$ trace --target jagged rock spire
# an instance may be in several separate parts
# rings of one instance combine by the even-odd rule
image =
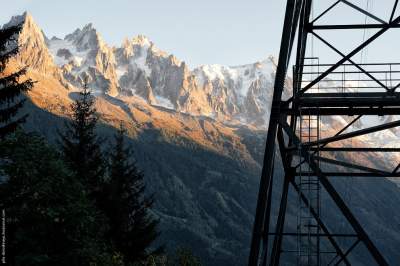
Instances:
[[[19,16],[13,16],[10,21],[2,27],[7,27],[15,25],[22,25],[22,28],[17,38],[17,42],[20,47],[18,55],[15,59],[24,65],[28,66],[29,70],[37,71],[43,74],[57,75],[60,73],[54,64],[52,57],[47,47],[47,39],[40,28],[36,23],[30,13],[26,12]]]

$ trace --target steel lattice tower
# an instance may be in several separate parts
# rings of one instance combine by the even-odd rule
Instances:
[[[397,13],[398,0],[392,0],[384,18],[345,0],[335,1],[320,10],[315,19],[312,14],[312,7],[326,1],[298,0],[287,0],[279,58],[276,73],[270,119],[268,129],[249,259],[249,266],[268,265],[279,265],[281,257],[288,252],[282,249],[283,239],[293,237],[297,239],[297,249],[287,254],[295,257],[298,265],[327,265],[326,260],[321,260],[322,255],[330,258],[329,265],[352,265],[348,255],[358,246],[362,245],[371,256],[371,265],[389,265],[330,180],[335,177],[398,177],[400,165],[389,170],[378,169],[343,160],[356,152],[399,152],[400,148],[377,147],[354,145],[349,140],[368,134],[385,130],[400,126],[400,120],[388,121],[372,126],[354,127],[364,116],[387,116],[400,114],[400,93],[396,91],[400,84],[400,63],[365,63],[356,61],[356,57],[394,28],[400,28],[400,17]],[[352,230],[352,233],[332,232],[329,228],[329,221],[324,221],[320,213],[320,195],[322,191],[333,201],[345,221]],[[325,38],[321,32],[335,32],[337,39],[343,42],[347,42],[344,32],[369,29],[373,32],[348,51],[344,51]],[[289,187],[295,192],[298,198],[297,232],[285,232],[284,228],[288,205]],[[350,10],[368,18],[364,23],[337,23],[338,18],[331,21],[329,15],[337,8]],[[337,56],[337,61],[324,63],[320,59],[318,53],[313,53],[310,57],[309,48],[311,38],[318,41]],[[321,120],[330,121],[335,116],[345,117],[346,125],[334,132],[324,133],[320,127]],[[274,176],[274,167],[279,159],[284,171],[284,176]],[[287,78],[292,50],[295,55],[292,79]],[[321,251],[320,241],[325,241],[334,252],[327,255]],[[278,203],[272,203],[272,190],[280,196]],[[344,246],[340,238],[345,238],[352,242],[348,245]],[[334,152],[350,155],[338,159]],[[280,179],[280,187],[276,187],[274,179]],[[278,216],[272,215],[272,210],[276,206]],[[341,145],[344,140],[347,144]]]

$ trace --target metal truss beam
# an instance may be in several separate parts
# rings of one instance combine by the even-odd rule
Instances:
[[[342,1],[340,0],[338,0],[330,6],[324,11],[313,20],[310,24],[312,25],[318,20],[326,14],[331,10],[338,4]]]
[[[398,0],[395,0],[395,1],[391,14],[389,21],[390,23],[392,21],[396,10],[398,4]]]
[[[386,115],[400,115],[400,107],[367,107],[341,108],[343,107],[335,108],[336,107],[326,108],[312,107],[310,108],[302,108],[302,112],[308,115],[331,116],[340,115],[344,116],[365,115],[381,116]],[[295,109],[281,108],[281,112],[287,115],[292,115],[299,116],[301,111]]]
[[[309,209],[314,218],[324,233],[326,234],[329,241],[335,249],[336,253],[341,257],[342,257],[346,264],[347,265],[351,265],[345,257],[340,247],[327,227],[321,219],[317,214],[313,207],[309,204],[309,201],[305,194],[301,192],[299,187],[298,186],[294,181],[294,179],[291,179],[290,181],[295,190],[300,196],[302,200]]]
[[[338,68],[341,65],[347,61],[360,51],[371,43],[391,28],[392,28],[397,25],[400,21],[400,16],[399,16],[391,22],[387,24],[382,25],[382,28],[361,44],[350,52],[350,53],[346,55],[335,64],[328,69],[303,88],[298,92],[299,96],[306,92],[309,89],[315,85],[330,74],[332,72]],[[293,100],[293,97],[288,99],[289,102]],[[314,28],[311,28],[311,33],[313,29]]]
[[[400,99],[392,98],[378,98],[364,97],[363,98],[361,94],[360,97],[331,98],[323,97],[317,97],[313,98],[309,97],[300,99],[298,100],[299,104],[302,108],[313,107],[324,107],[322,108],[335,107],[349,108],[358,107],[381,107],[385,106],[400,107]]]
[[[362,177],[391,178],[396,178],[400,177],[400,173],[392,173],[386,174],[380,173],[382,174],[377,173],[365,172],[325,172],[324,170],[323,174],[328,177],[346,177],[350,178],[357,177]],[[297,176],[301,175],[299,174],[313,176],[317,176],[316,173],[312,172],[303,172],[301,173],[297,172],[296,175]]]
[[[400,126],[400,120],[396,120],[398,121],[395,121],[367,128],[350,132],[318,140],[318,141],[307,142],[302,144],[304,146],[314,146],[323,144],[330,143],[355,137],[372,133]]]
[[[310,167],[315,173],[319,178],[320,183],[321,183],[327,192],[341,211],[354,230],[357,234],[360,240],[362,241],[378,264],[379,265],[385,266],[389,265],[385,259],[381,254],[369,237],[358,221],[354,216],[343,200],[327,178],[320,169],[317,163],[314,159],[312,155],[308,152],[300,145],[301,143],[297,136],[291,131],[289,126],[286,121],[281,121],[281,124],[284,130],[293,140],[294,144],[298,146],[302,156],[307,159],[308,163]]]
[[[313,147],[309,149],[312,151],[319,151],[324,152],[322,151],[329,152],[400,152],[400,148],[388,148],[368,147],[323,147],[317,148]]]
[[[351,64],[357,68],[366,75],[380,85],[380,87],[385,88],[383,89],[390,90],[384,84],[374,77],[374,76],[364,69],[358,64],[349,58],[348,60]],[[312,31],[311,33],[316,37],[322,42],[330,48],[337,53],[343,58],[345,57],[345,55],[324,39],[319,35],[316,33]]]
[[[400,24],[393,24],[393,22],[389,23],[383,24],[357,24],[337,25],[314,25],[310,26],[310,30],[341,30],[352,29],[350,30],[357,29],[385,29],[389,27],[390,25],[390,28],[400,28]]]
[[[337,0],[310,23],[311,0],[288,0],[286,10],[281,42],[281,46],[275,79],[273,96],[260,184],[248,266],[279,265],[281,254],[286,251],[283,247],[283,237],[298,236],[303,233],[289,233],[284,231],[285,217],[288,207],[288,195],[291,185],[310,211],[311,216],[317,223],[322,232],[317,235],[327,237],[335,251],[317,251],[322,254],[336,254],[329,265],[350,264],[348,256],[357,244],[363,243],[378,265],[389,265],[330,182],[329,178],[342,177],[375,177],[379,178],[400,177],[400,164],[391,172],[342,161],[327,157],[326,152],[333,156],[335,152],[399,152],[400,148],[374,147],[332,147],[327,144],[400,126],[400,120],[345,133],[355,122],[365,115],[400,115],[400,92],[394,92],[400,85],[386,85],[400,81],[398,68],[391,69],[398,64],[389,62],[390,72],[379,69],[383,63],[360,64],[353,61],[353,57],[391,28],[400,28],[400,16],[395,17],[398,0],[395,1],[389,18],[380,18],[346,0]],[[354,232],[332,234],[323,222],[305,194],[296,183],[295,177],[301,174],[313,175],[335,203],[352,228]],[[356,116],[333,136],[320,139],[314,140],[301,143],[296,134],[298,118],[306,116],[335,116],[333,115]],[[375,33],[346,54],[342,52],[318,34],[317,30],[338,30],[340,29],[376,29]],[[321,71],[305,70],[306,50],[309,32],[342,57],[333,64],[315,64],[322,67]],[[318,26],[316,22],[340,4],[355,10],[377,22],[366,24],[340,25],[328,24]],[[337,92],[315,93],[310,90],[322,85],[332,76],[331,82],[339,76],[348,74],[362,74],[364,78],[353,78],[355,82],[367,82],[368,89],[361,93],[353,92]],[[294,40],[297,34],[296,58],[293,76],[293,95],[287,100],[282,99],[284,86]],[[277,143],[279,145],[280,157],[285,172],[283,180],[273,180],[274,164]],[[275,205],[279,205],[277,218],[271,214],[273,205],[272,190],[276,181],[281,185],[280,198]],[[340,237],[353,237],[357,238],[353,245],[348,248],[341,247],[335,240]],[[298,173],[293,165],[299,162],[295,159],[300,158],[301,164],[308,164],[308,170]],[[341,66],[351,65],[350,71],[341,70]],[[270,233],[270,223],[275,222],[275,231]],[[324,172],[321,168],[326,167],[334,170]],[[313,54],[306,60],[317,60]],[[303,81],[303,75],[308,75],[308,79]],[[270,237],[274,237],[270,248]],[[359,171],[353,174],[352,169]],[[309,136],[316,135],[309,132]],[[386,77],[390,73],[390,79]]]
[[[343,92],[331,93],[328,92],[324,93],[304,93],[300,99],[309,98],[356,98],[356,99],[361,97],[366,98],[381,99],[385,99],[387,98],[400,100],[400,92],[391,93],[383,92]]]
[[[333,233],[331,234],[321,233],[317,234],[313,233],[310,234],[306,233],[302,233],[301,236],[307,236],[309,235],[314,237],[315,236],[319,236],[326,237],[330,236],[335,237],[346,237],[353,238],[358,236],[355,234]],[[292,236],[294,237],[299,235],[299,233],[291,232],[293,233],[287,232],[283,232],[279,235],[286,236]],[[271,233],[268,235],[278,235],[275,233]]]
[[[348,257],[347,256],[357,245],[360,241],[360,239],[357,239],[352,245],[346,252],[344,255],[344,257]],[[339,258],[341,259],[334,264],[336,266],[340,264],[342,262],[343,258]],[[330,264],[331,263],[327,264],[330,265]]]
[[[359,165],[352,163],[344,162],[332,159],[319,156],[313,156],[313,159],[317,160],[315,161],[323,162],[334,165],[341,166],[348,168],[359,170],[372,173],[375,174],[387,175],[391,174],[390,172],[386,172],[381,170],[369,167]]]
[[[400,164],[398,164],[394,170],[393,169],[392,174],[396,174],[399,168],[400,168]]]
[[[386,24],[386,21],[383,20],[379,18],[367,11],[363,9],[358,6],[357,6],[352,3],[345,0],[341,0],[341,2],[347,5],[363,14],[373,19],[382,24]]]

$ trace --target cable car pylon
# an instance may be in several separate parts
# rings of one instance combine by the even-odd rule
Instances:
[[[339,158],[351,158],[350,152],[396,152],[400,149],[383,147],[356,146],[330,145],[368,134],[385,130],[400,126],[400,121],[385,122],[379,125],[354,127],[363,116],[377,116],[400,115],[400,93],[396,91],[400,88],[400,63],[369,63],[357,62],[355,57],[391,29],[400,28],[400,16],[395,16],[399,0],[394,0],[387,13],[387,18],[381,18],[345,0],[339,0],[324,9],[313,19],[311,15],[313,4],[317,5],[322,1],[302,0],[287,0],[279,56],[276,72],[271,110],[259,189],[248,264],[250,266],[279,265],[283,255],[292,256],[297,265],[352,265],[350,254],[362,244],[376,266],[389,264],[329,179],[340,176],[351,177],[356,176],[399,177],[400,163],[394,170],[384,170],[339,159],[331,152],[340,152],[345,155]],[[344,30],[360,30],[373,29],[374,33],[348,52],[344,52],[322,36],[321,31],[333,31],[339,36]],[[352,233],[331,231],[332,225],[320,215],[321,202],[319,198],[320,193],[326,193],[350,228]],[[329,22],[329,14],[340,6],[366,16],[371,23],[338,24]],[[307,45],[312,37],[338,56],[338,61],[322,63],[317,55],[309,56]],[[288,199],[290,190],[294,192],[299,200],[297,230],[290,232],[285,232],[285,222],[290,203]],[[335,115],[346,117],[346,124],[335,132],[321,133],[320,120],[333,121]],[[294,238],[293,243],[297,243],[294,250],[284,250],[282,242],[287,238]],[[284,175],[274,177],[274,168],[283,166]],[[296,53],[293,67],[289,66],[292,53]],[[321,241],[325,242],[324,247],[329,247],[331,252],[322,251]],[[287,79],[287,73],[293,69],[292,79]],[[279,200],[274,199],[273,195],[279,194]],[[318,23],[324,19],[324,23]]]

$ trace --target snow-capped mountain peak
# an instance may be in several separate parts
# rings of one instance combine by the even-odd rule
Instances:
[[[20,44],[31,44],[29,54],[37,55],[42,57],[47,54],[44,59],[38,60],[41,66],[50,66],[58,71],[68,84],[67,88],[82,87],[84,77],[88,77],[89,86],[93,89],[96,94],[107,94],[114,97],[121,96],[141,97],[150,104],[197,116],[207,116],[228,123],[248,123],[263,127],[267,125],[275,66],[270,59],[246,65],[229,67],[220,65],[206,65],[190,70],[185,63],[173,55],[158,48],[148,37],[141,35],[123,41],[120,47],[111,47],[106,44],[97,30],[90,23],[68,35],[63,39],[55,37],[48,41],[28,13],[21,16],[13,18],[9,24],[25,23],[26,30],[20,33]],[[35,51],[39,46],[43,53]],[[32,44],[32,39],[37,42]]]
[[[105,46],[105,43],[102,38],[98,32],[93,26],[90,22],[89,24],[85,25],[82,29],[77,29],[71,34],[66,35],[64,39],[64,40],[69,42],[75,45],[78,50],[78,51],[91,50],[97,49],[100,47]]]
[[[132,44],[135,45],[139,45],[143,47],[148,48],[152,45],[152,43],[149,39],[149,38],[143,35],[139,35],[135,36],[132,40]]]
[[[49,46],[55,62],[64,71],[64,76],[70,83],[76,87],[80,87],[83,85],[84,77],[88,77],[89,86],[93,89],[96,94],[101,94],[106,93],[115,97],[118,93],[117,76],[115,70],[115,64],[114,49],[106,44],[97,30],[89,23],[80,29],[76,29],[73,33],[66,35],[64,39],[52,38],[49,42]]]

